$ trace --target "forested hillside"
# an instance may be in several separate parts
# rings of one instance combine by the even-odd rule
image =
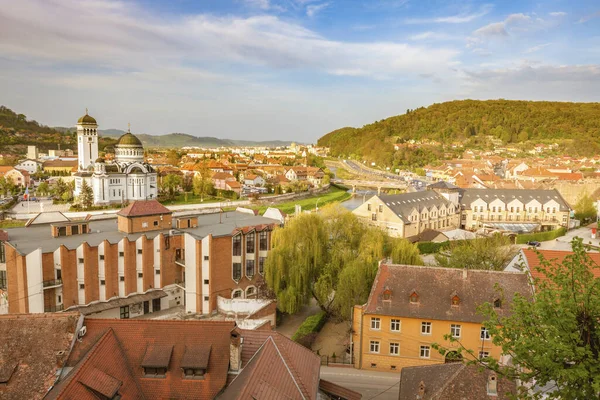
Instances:
[[[571,140],[568,150],[574,154],[585,155],[599,154],[600,146],[600,103],[533,102],[527,101],[492,100],[487,101],[466,100],[447,102],[413,110],[408,110],[406,114],[392,117],[358,128],[347,127],[336,130],[319,139],[318,145],[330,147],[333,155],[348,156],[352,155],[384,164],[398,164],[393,145],[411,140],[439,142],[442,148],[446,145],[461,143],[468,147],[477,147],[485,144],[485,137],[492,136],[507,144],[551,140]],[[437,154],[422,154],[426,157],[435,158]]]

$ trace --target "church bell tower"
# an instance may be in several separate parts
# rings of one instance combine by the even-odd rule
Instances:
[[[98,126],[96,120],[88,114],[87,108],[86,110],[86,114],[79,119],[77,123],[78,158],[78,171],[87,171],[98,157],[98,134],[97,130]]]

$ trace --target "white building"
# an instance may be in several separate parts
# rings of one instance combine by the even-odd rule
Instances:
[[[80,195],[84,179],[91,186],[94,194],[94,204],[99,205],[114,203],[125,203],[136,200],[144,200],[156,198],[158,193],[157,184],[157,174],[149,164],[144,162],[144,149],[140,140],[129,131],[120,137],[118,142],[115,146],[115,161],[107,162],[102,158],[98,158],[98,139],[97,130],[98,126],[95,119],[87,114],[80,118],[77,124],[78,146],[78,160],[79,170],[75,175],[75,196]]]
[[[19,164],[15,165],[15,169],[23,170],[26,171],[30,174],[34,174],[40,170],[41,170],[43,163],[34,159],[24,159],[26,160],[22,160]]]

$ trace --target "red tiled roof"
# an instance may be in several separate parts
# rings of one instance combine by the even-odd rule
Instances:
[[[229,173],[223,172],[217,172],[213,174],[212,179],[215,180],[231,180],[235,181],[235,177]]]
[[[228,376],[230,335],[235,326],[235,322],[223,321],[137,320],[86,319],[85,324],[87,331],[84,337],[76,343],[70,358],[70,365],[75,367],[71,374],[55,388],[60,394],[54,393],[52,398],[62,398],[93,399],[83,395],[88,390],[81,382],[81,376],[94,373],[92,367],[97,369],[123,383],[119,390],[124,399],[134,398],[141,399],[213,399],[225,386]],[[187,348],[205,348],[209,346],[211,350],[207,365],[206,374],[203,380],[185,379],[182,375],[182,363]],[[144,378],[142,365],[148,346],[161,349],[173,347],[165,378]],[[115,385],[107,380],[103,387],[106,391]]]
[[[42,399],[55,382],[57,369],[62,368],[68,357],[70,348],[79,318],[78,313],[45,313],[43,314],[12,314],[0,316],[0,379],[3,383],[0,387],[0,398],[4,400],[37,399]]]
[[[241,184],[239,182],[235,181],[226,181],[226,186],[230,187],[232,189],[237,189],[241,188]]]
[[[351,390],[338,385],[332,382],[321,379],[319,385],[319,389],[331,395],[337,396],[349,400],[361,400],[362,396],[360,393]]]
[[[538,268],[542,267],[538,254],[553,265],[562,264],[567,256],[574,254],[572,251],[544,250],[522,249],[522,252],[525,258],[526,263],[529,268],[532,278],[545,280],[547,278],[543,272],[538,270]],[[591,271],[596,278],[600,278],[600,253],[586,253],[595,265],[599,266]]]
[[[161,204],[156,200],[138,200],[140,201],[135,201],[123,209],[118,212],[117,215],[127,217],[134,217],[154,215],[165,214],[170,214],[173,212]]]

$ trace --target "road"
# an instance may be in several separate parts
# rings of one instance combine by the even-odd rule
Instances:
[[[361,393],[363,400],[369,400],[375,398],[378,400],[398,400],[399,390],[400,373],[376,372],[372,371],[358,370],[351,368],[345,368],[321,366],[320,378],[324,379]]]
[[[590,243],[596,246],[600,246],[600,238],[591,239],[591,229],[584,227],[570,230],[565,236],[560,237],[555,240],[540,242],[541,246],[537,249],[544,250],[552,250],[571,251],[572,249],[571,242],[575,236],[583,239],[583,243],[586,244]],[[521,247],[526,248],[530,247],[527,245],[521,245]],[[590,251],[595,252],[595,249]]]

